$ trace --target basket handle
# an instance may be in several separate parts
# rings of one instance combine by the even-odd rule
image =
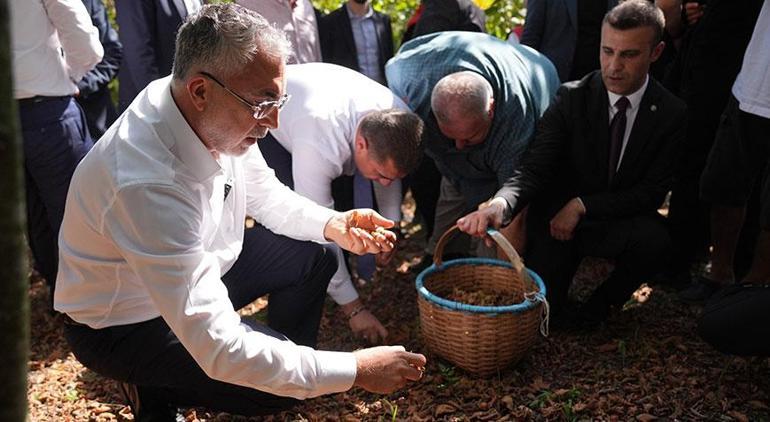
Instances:
[[[505,253],[516,271],[523,277],[528,277],[524,264],[520,256],[515,249],[501,233],[493,228],[488,228],[487,233],[501,248]],[[454,236],[459,229],[456,224],[451,227],[441,236],[436,245],[433,259],[434,263],[437,268],[441,266],[443,259],[443,250],[448,240]],[[525,280],[528,278],[522,278]]]

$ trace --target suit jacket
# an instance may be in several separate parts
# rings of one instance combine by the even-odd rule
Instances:
[[[556,67],[561,81],[566,81],[569,77],[577,41],[578,21],[577,0],[527,0],[527,13],[524,27],[520,42],[539,51],[548,57]],[[618,0],[607,0],[607,11],[618,4]]]
[[[486,14],[470,0],[421,0],[422,10],[416,24],[405,32],[402,38],[402,44],[416,37],[437,32],[450,31],[486,32]]]
[[[347,6],[343,6],[320,19],[319,26],[321,49],[324,62],[340,65],[360,72],[356,47]],[[389,15],[374,11],[373,18],[376,30],[379,50],[379,66],[384,79],[385,74],[384,69],[385,64],[394,54],[391,21]]]
[[[175,50],[175,40],[177,31],[188,14],[183,0],[115,0],[116,15],[124,50],[124,62],[119,74],[119,109],[123,111],[143,88],[150,82],[171,73]]]
[[[572,198],[580,197],[587,211],[585,219],[607,220],[655,213],[670,188],[676,158],[685,134],[684,126],[686,109],[684,103],[651,78],[644,94],[617,173],[608,186],[609,134],[608,95],[598,70],[579,80],[562,85],[555,100],[540,120],[535,138],[524,155],[520,166],[497,195],[505,198],[515,214],[531,201],[532,205],[528,215],[548,220]]]
[[[98,29],[100,41],[104,49],[104,55],[102,60],[78,82],[79,93],[77,100],[86,115],[86,121],[91,135],[94,140],[98,139],[115,119],[117,115],[108,86],[109,82],[116,77],[122,61],[123,49],[116,32],[109,22],[105,6],[101,0],[82,0],[91,17],[93,25]]]

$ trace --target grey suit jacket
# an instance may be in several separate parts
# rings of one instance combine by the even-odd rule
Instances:
[[[521,43],[537,50],[549,58],[556,67],[560,79],[563,83],[569,77],[577,39],[577,30],[578,26],[577,7],[578,0],[528,0],[526,19],[521,39]],[[617,5],[618,0],[607,0],[607,10]]]

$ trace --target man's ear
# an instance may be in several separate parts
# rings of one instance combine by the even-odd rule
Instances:
[[[651,62],[655,62],[661,55],[665,47],[665,43],[664,41],[660,41],[653,49],[651,55]]]
[[[210,100],[210,92],[209,87],[212,85],[207,83],[205,78],[201,77],[194,77],[189,80],[186,85],[187,92],[194,107],[199,111],[203,111]]]
[[[368,148],[368,143],[366,139],[363,135],[361,135],[360,131],[356,131],[355,140],[354,144],[357,151],[366,152],[367,152]]]
[[[494,97],[491,97],[489,100],[489,109],[487,112],[487,113],[489,120],[493,120],[492,119],[494,115],[495,105],[496,104],[495,101]]]

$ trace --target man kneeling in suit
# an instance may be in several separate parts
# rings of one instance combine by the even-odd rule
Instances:
[[[670,238],[657,212],[671,184],[674,161],[684,134],[685,105],[648,75],[649,65],[658,58],[664,46],[661,40],[665,18],[660,10],[646,1],[631,0],[617,6],[607,13],[602,24],[600,58],[601,70],[590,73],[581,80],[564,84],[539,123],[535,139],[528,148],[518,169],[493,199],[477,211],[457,220],[461,230],[482,237],[486,227],[506,224],[529,203],[527,265],[542,276],[547,286],[549,299],[555,308],[565,303],[569,286],[583,256],[612,257],[616,264],[613,272],[593,293],[579,313],[580,321],[594,325],[606,319],[612,305],[622,304],[645,279],[661,269],[670,246]]]

